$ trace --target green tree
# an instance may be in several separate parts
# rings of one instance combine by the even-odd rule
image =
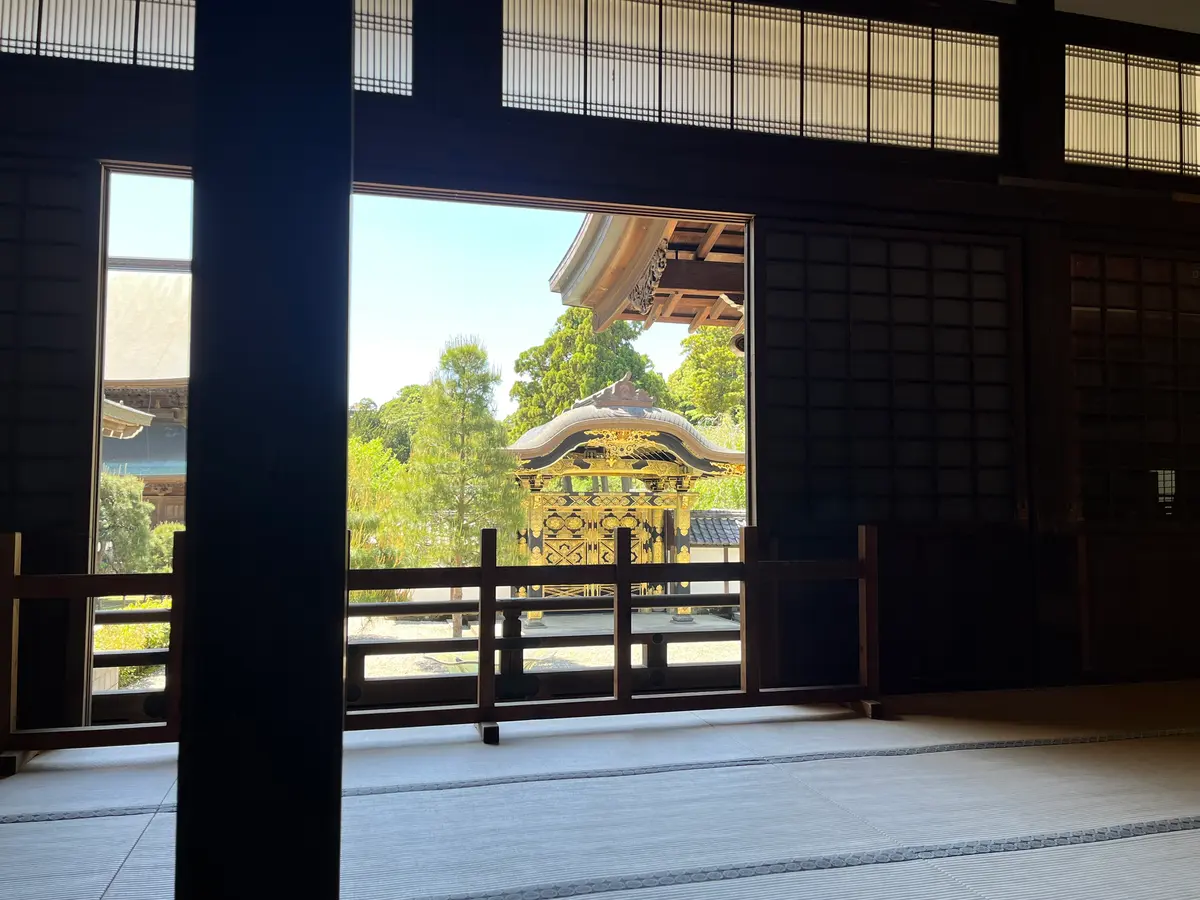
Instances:
[[[158,573],[167,573],[172,571],[174,544],[174,536],[176,532],[185,530],[184,524],[180,522],[163,522],[153,528],[151,534],[149,555],[150,571]]]
[[[686,415],[695,422],[733,414],[744,418],[745,400],[745,360],[734,352],[729,343],[732,333],[729,328],[715,327],[701,327],[681,341],[686,356],[679,368],[669,376],[668,385],[671,392],[686,409]]]
[[[395,568],[410,565],[411,548],[402,507],[404,467],[381,439],[366,441],[352,435],[348,442],[347,522],[350,535],[350,568]],[[394,601],[398,598],[393,591],[355,592],[351,598],[353,602]]]
[[[420,421],[422,404],[423,385],[410,385],[401,389],[394,398],[379,406],[371,398],[365,398],[349,407],[349,435],[364,442],[379,440],[401,462],[407,462],[411,452],[411,442]]]
[[[406,507],[420,526],[420,564],[459,566],[479,564],[479,530],[490,527],[498,529],[500,547],[507,549],[521,520],[521,495],[513,474],[514,460],[505,449],[506,433],[495,415],[494,390],[501,380],[498,370],[489,362],[485,349],[473,338],[458,337],[446,344],[433,377],[424,394],[424,416],[414,438],[413,449],[406,475]],[[455,617],[455,632],[461,634],[461,617]]]
[[[635,384],[650,393],[660,407],[673,408],[674,402],[663,378],[654,368],[649,358],[635,349],[634,342],[641,333],[641,326],[627,321],[617,321],[600,334],[593,333],[590,309],[570,308],[560,316],[549,336],[540,344],[519,354],[514,369],[519,377],[509,394],[518,404],[518,408],[508,419],[509,432],[514,438],[529,429],[541,425],[568,408],[575,402],[603,388],[630,373]]]
[[[696,497],[695,509],[746,509],[747,493],[745,477],[731,475],[700,479],[692,490]],[[731,412],[722,415],[710,423],[697,425],[697,430],[712,443],[728,449],[745,451],[745,426],[744,417]]]
[[[143,499],[144,482],[136,476],[102,472],[99,480],[98,503],[98,550],[97,571],[106,574],[110,573],[121,574],[151,571],[151,517],[154,507]]]

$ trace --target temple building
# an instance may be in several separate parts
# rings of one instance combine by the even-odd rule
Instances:
[[[151,522],[184,521],[186,505],[186,438],[187,430],[191,284],[190,265],[187,261],[110,258],[108,262],[103,369],[104,415],[101,434],[101,465],[104,472],[137,476],[145,482],[144,499],[155,507]]]
[[[701,478],[745,476],[744,453],[713,445],[679,414],[655,406],[655,400],[626,377],[581,401],[548,422],[525,433],[508,448],[518,460],[517,477],[526,491],[526,526],[518,535],[519,548],[532,566],[564,566],[612,563],[616,528],[633,529],[633,562],[688,562],[692,559],[694,494],[691,490]],[[594,595],[612,592],[604,585],[574,586],[529,585],[530,596]],[[691,590],[689,582],[674,584],[641,584],[634,589],[641,595],[681,594]]]

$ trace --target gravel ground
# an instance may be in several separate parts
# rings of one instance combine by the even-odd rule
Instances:
[[[589,613],[585,614],[552,614],[544,618],[545,626],[522,629],[526,635],[579,634],[596,634],[599,646],[591,647],[526,650],[525,655],[527,671],[545,671],[613,667],[613,652],[611,646],[612,621],[611,614]],[[367,678],[393,678],[476,672],[477,653],[468,653],[369,655],[366,659]],[[350,640],[421,640],[453,637],[450,621],[416,621],[403,617],[351,619]],[[739,641],[674,643],[668,646],[668,664],[711,663],[737,663],[741,657]],[[738,631],[738,623],[713,615],[696,615],[693,624],[674,623],[667,612],[633,613],[634,633],[709,630]],[[133,690],[162,690],[165,676],[159,670],[128,686]],[[477,637],[478,622],[471,622],[464,628],[463,637]],[[634,647],[633,665],[643,664],[641,645]]]

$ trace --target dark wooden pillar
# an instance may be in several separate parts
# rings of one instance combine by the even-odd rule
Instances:
[[[1060,177],[1063,171],[1065,73],[1064,42],[1055,12],[1053,0],[1018,0],[1017,7],[1002,38],[1000,66],[1001,154],[1005,173],[1016,177],[1047,179]]]
[[[196,16],[195,232],[189,449],[189,566],[179,771],[176,894],[179,898],[290,896],[338,897],[345,641],[347,360],[350,195],[352,186],[352,70],[353,4],[348,0],[299,6],[286,0],[205,0]],[[271,416],[245,415],[247,396],[269,398]],[[251,510],[250,496],[271,496],[273,503]]]

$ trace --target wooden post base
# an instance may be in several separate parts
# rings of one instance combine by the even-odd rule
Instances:
[[[849,708],[864,717],[872,719],[883,719],[887,718],[885,709],[883,703],[878,700],[869,699],[851,701],[845,704]]]
[[[500,740],[500,732],[498,723],[492,722],[480,722],[476,724],[477,729],[484,744],[489,745],[498,745]]]
[[[0,753],[0,779],[10,777],[20,772],[25,765],[38,755],[39,751],[35,750],[15,750]]]

